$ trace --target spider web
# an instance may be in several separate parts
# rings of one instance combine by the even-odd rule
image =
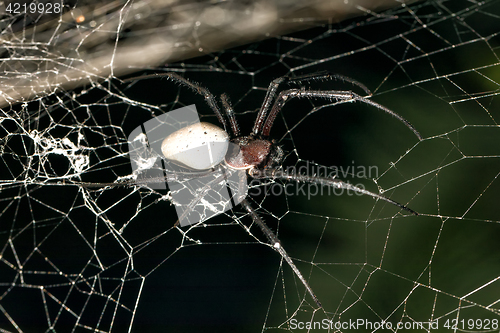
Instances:
[[[363,16],[224,50],[165,66],[136,64],[119,71],[119,44],[145,32],[122,29],[121,24],[106,26],[104,17],[125,24],[130,3],[111,8],[66,4],[65,14],[50,17],[58,22],[56,30],[48,28],[42,16],[6,14],[2,19],[2,96],[4,100],[0,122],[0,329],[4,332],[56,332],[241,331],[303,331],[296,323],[368,321],[398,323],[439,322],[439,328],[426,328],[413,331],[443,331],[445,323],[458,324],[457,330],[498,331],[500,276],[498,248],[500,212],[498,205],[500,162],[500,98],[500,1],[454,1],[399,3],[380,14],[362,7]],[[350,193],[334,193],[311,186],[270,180],[249,186],[249,201],[276,234],[324,306],[318,309],[290,268],[283,262],[240,206],[198,225],[175,227],[177,217],[168,191],[136,186],[93,188],[81,186],[81,182],[98,184],[131,178],[127,137],[134,128],[156,116],[195,103],[203,121],[218,123],[202,97],[163,78],[122,83],[117,76],[128,72],[151,73],[176,71],[208,88],[217,96],[224,92],[230,96],[243,134],[249,132],[268,86],[275,77],[327,70],[354,78],[373,90],[372,99],[407,118],[425,138],[419,142],[403,124],[372,107],[358,103],[335,104],[319,100],[292,100],[283,109],[270,133],[285,150],[283,166],[313,174],[336,173],[342,179],[385,195],[421,213],[412,217],[392,205]],[[112,39],[108,74],[95,74],[96,63],[86,59],[87,52],[106,52],[110,34]],[[314,89],[358,90],[345,82],[336,81],[308,83]],[[72,54],[60,51],[68,40],[91,44],[90,49],[76,48]],[[48,80],[55,77],[71,82],[86,77],[88,83],[82,88]],[[79,79],[60,70],[63,66],[80,73]],[[324,331],[354,331],[352,326]],[[377,327],[362,327],[356,330],[377,331]],[[191,38],[197,39],[196,30],[191,29]]]

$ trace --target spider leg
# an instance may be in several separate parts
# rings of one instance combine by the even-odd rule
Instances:
[[[58,183],[40,182],[39,185],[56,185],[60,186],[71,185],[80,186],[84,188],[103,188],[108,187],[112,188],[117,187],[135,187],[133,186],[146,187],[152,183],[175,182],[179,183],[207,176],[214,172],[211,168],[210,170],[186,172],[181,172],[169,173],[163,176],[156,177],[142,178],[135,179],[119,182],[95,183],[64,180],[56,182]]]
[[[301,174],[297,174],[275,169],[266,169],[262,171],[254,169],[250,175],[255,178],[266,178],[286,180],[290,180],[298,182],[303,182],[317,184],[323,186],[329,186],[334,188],[350,190],[362,194],[370,196],[375,199],[379,199],[387,202],[409,212],[414,215],[419,215],[417,212],[393,200],[379,194],[377,194],[350,184],[338,179],[316,176],[310,176]]]
[[[262,105],[257,116],[252,132],[254,135],[258,135],[261,130],[267,114],[272,102],[276,95],[277,90],[280,84],[284,82],[291,84],[297,84],[314,80],[338,80],[350,83],[361,88],[367,95],[371,95],[371,91],[363,84],[349,77],[327,71],[321,71],[314,73],[300,75],[293,78],[287,75],[274,79],[270,84],[268,88]]]
[[[236,137],[240,136],[240,132],[238,124],[235,117],[234,111],[228,97],[225,93],[221,95],[221,101],[224,108],[234,135]]]
[[[294,77],[289,79],[288,83],[299,83],[306,82],[314,80],[323,80],[321,81],[330,80],[338,80],[349,83],[362,89],[367,95],[371,95],[371,91],[363,84],[349,77],[340,74],[334,73],[327,71],[322,71],[314,73],[306,74]]]
[[[318,307],[322,309],[322,305],[305,279],[290,257],[285,250],[281,245],[281,243],[277,237],[272,231],[265,223],[255,211],[248,201],[245,198],[241,203],[244,208],[245,208],[252,218],[254,222],[258,225],[267,238],[269,242],[273,247],[281,256],[288,264],[305,287],[308,292],[311,296]]]
[[[195,82],[190,81],[174,72],[170,72],[166,73],[145,75],[128,79],[122,81],[127,82],[142,79],[146,79],[162,77],[166,77],[173,81],[191,89],[198,94],[204,96],[205,100],[207,104],[214,112],[217,118],[227,132],[226,120],[225,121],[213,95],[208,89],[202,86]]]
[[[273,125],[275,118],[287,101],[293,98],[321,98],[346,102],[358,101],[367,104],[371,105],[393,116],[403,123],[417,136],[420,141],[422,138],[418,131],[405,119],[396,113],[385,107],[367,98],[358,95],[350,91],[338,91],[332,90],[328,91],[296,89],[289,89],[281,92],[276,100],[270,113],[263,127],[262,134],[264,136],[268,136]]]
[[[163,176],[156,177],[142,178],[135,179],[117,182],[104,182],[98,183],[84,182],[73,180],[66,178],[56,181],[30,181],[30,184],[42,186],[76,186],[89,189],[111,188],[122,187],[133,187],[137,186],[142,187],[147,187],[147,184],[167,182],[175,182],[180,183],[191,180],[204,177],[214,173],[215,172],[212,169],[208,170],[198,171],[180,172],[170,173]],[[16,183],[13,181],[0,180],[0,187]]]
[[[276,92],[280,84],[287,80],[288,78],[287,76],[283,76],[273,80],[270,84],[268,88],[262,105],[257,116],[252,130],[252,134],[256,135],[260,133],[261,129],[266,117],[269,108],[273,100],[276,95]]]

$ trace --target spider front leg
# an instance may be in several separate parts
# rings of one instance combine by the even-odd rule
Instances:
[[[273,100],[276,96],[276,93],[281,83],[298,84],[315,80],[338,80],[347,82],[364,90],[367,95],[371,95],[371,91],[363,84],[349,77],[327,71],[321,71],[316,73],[300,75],[293,78],[287,75],[274,79],[270,84],[268,88],[262,105],[256,118],[252,132],[253,135],[257,135],[260,133],[269,109]]]
[[[302,283],[318,307],[322,309],[322,305],[305,279],[290,257],[285,250],[281,245],[281,243],[277,237],[272,231],[264,222],[245,198],[241,203],[250,215],[255,223],[259,226],[262,231],[266,236],[270,244],[281,256],[288,264]]]
[[[349,77],[340,74],[334,73],[327,71],[318,72],[309,74],[300,75],[289,79],[288,83],[299,83],[313,81],[339,80],[345,82],[347,82],[362,89],[367,95],[371,95],[371,91],[363,84]]]
[[[333,91],[335,90],[327,91],[315,90],[293,89],[281,91],[276,100],[270,113],[263,127],[262,132],[262,136],[269,136],[271,128],[272,128],[275,118],[287,101],[293,98],[320,98],[345,102],[349,102],[358,101],[375,107],[389,114],[405,124],[421,141],[422,137],[418,131],[405,119],[398,114],[383,106],[364,97],[358,95],[350,91]]]

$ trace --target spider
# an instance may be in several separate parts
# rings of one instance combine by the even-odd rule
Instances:
[[[367,87],[351,78],[328,72],[321,72],[293,77],[287,75],[274,79],[270,84],[261,107],[258,113],[250,135],[242,135],[229,99],[225,93],[219,97],[225,113],[226,117],[222,113],[214,96],[208,89],[175,73],[166,73],[140,76],[125,81],[129,81],[147,78],[165,77],[181,85],[189,88],[198,94],[204,96],[205,101],[212,110],[223,128],[211,125],[210,129],[204,126],[201,132],[194,130],[194,136],[200,133],[217,135],[234,144],[228,150],[220,154],[220,158],[209,165],[202,166],[186,165],[189,169],[204,173],[203,169],[208,169],[221,164],[230,169],[243,170],[251,177],[255,179],[266,179],[290,181],[313,183],[322,186],[329,186],[340,189],[346,189],[388,202],[415,215],[419,214],[403,205],[383,196],[355,186],[338,179],[307,175],[284,171],[280,167],[280,163],[283,157],[283,150],[274,140],[270,139],[270,133],[277,115],[288,101],[294,98],[320,98],[340,102],[361,102],[375,107],[393,116],[402,122],[422,141],[421,135],[407,120],[389,109],[351,91],[325,90],[308,90],[304,88],[287,89],[277,93],[280,85],[284,83],[296,84],[313,80],[329,80],[336,79],[348,82],[362,89],[369,95],[371,94]],[[321,303],[308,283],[285,250],[277,236],[265,223],[246,198],[240,198],[239,202],[254,222],[261,230],[274,250],[278,252],[291,268],[303,285],[318,307],[322,308]],[[230,127],[231,134],[227,133]]]

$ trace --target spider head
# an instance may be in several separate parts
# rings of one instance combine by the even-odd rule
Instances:
[[[233,139],[230,141],[235,145],[231,145],[225,157],[226,164],[233,169],[263,169],[279,163],[282,158],[283,154],[282,148],[278,146],[272,141],[256,137],[251,135],[249,136],[244,136]]]

